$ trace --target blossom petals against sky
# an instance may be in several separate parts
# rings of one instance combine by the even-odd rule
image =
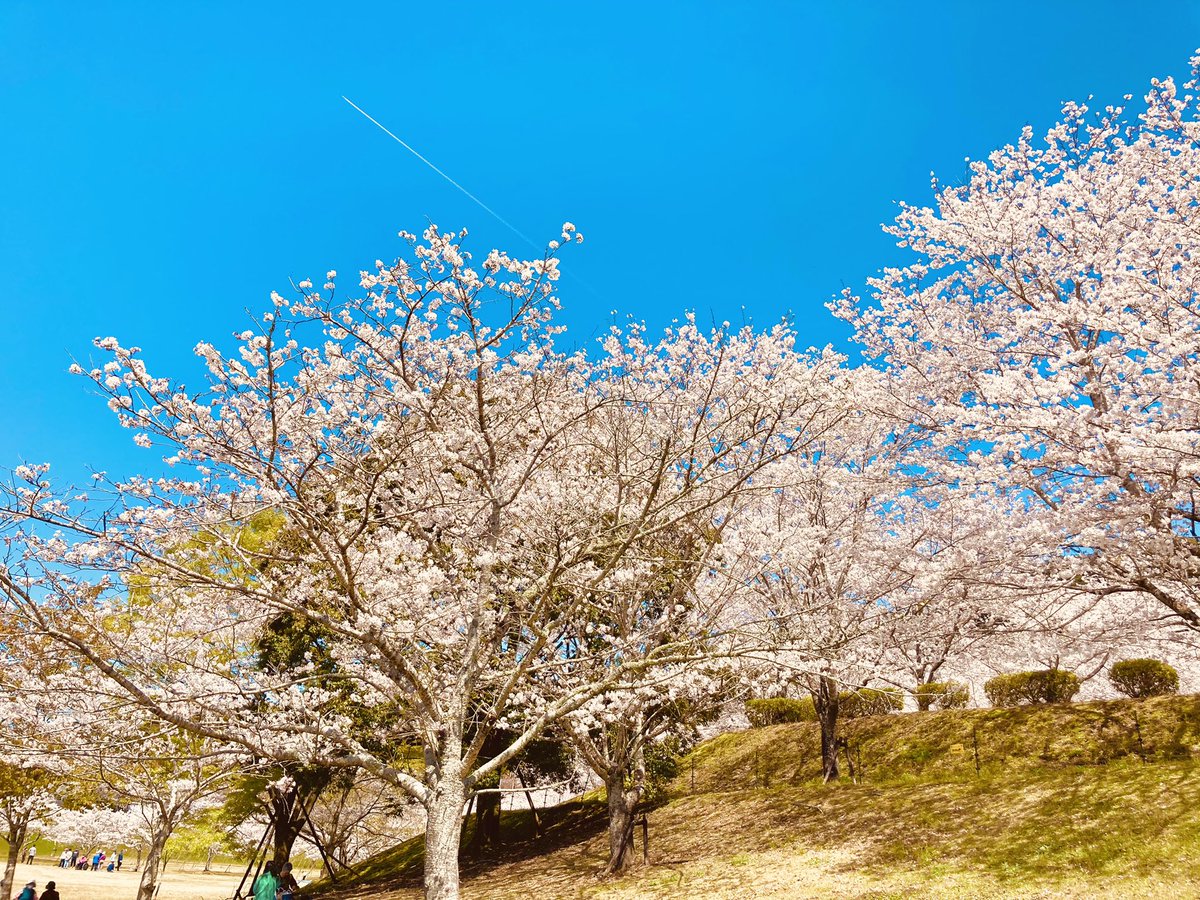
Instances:
[[[152,370],[200,386],[201,369],[190,350],[200,339],[222,342],[289,282],[337,269],[345,276],[398,253],[397,230],[420,231],[426,221],[471,229],[471,249],[525,251],[524,242],[345,104],[347,95],[525,234],[549,241],[569,219],[588,237],[565,255],[562,288],[571,342],[585,343],[610,321],[610,310],[635,313],[657,327],[690,308],[703,319],[769,322],[791,312],[809,344],[845,343],[845,331],[822,307],[834,293],[903,258],[879,228],[901,200],[928,202],[930,170],[947,182],[961,179],[964,162],[1016,137],[1022,124],[1047,127],[1064,99],[1142,94],[1153,76],[1182,73],[1200,38],[1200,6],[1167,2],[1148,10],[1120,2],[1042,4],[724,3],[455,5],[0,2],[0,254],[6,346],[0,360],[0,467],[47,459],[76,477],[88,466],[127,471],[147,459],[68,365],[90,359],[92,337],[112,334],[144,348]]]

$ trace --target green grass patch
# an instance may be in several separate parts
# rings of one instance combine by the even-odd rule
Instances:
[[[1200,883],[1200,776],[1194,756],[1200,754],[1200,698],[1189,696],[994,710],[962,710],[882,716],[850,722],[845,729],[857,775],[828,785],[820,783],[819,732],[807,722],[721,735],[701,745],[685,760],[666,805],[650,812],[650,864],[619,880],[597,881],[606,857],[605,810],[601,792],[543,813],[540,836],[527,810],[502,815],[505,846],[481,859],[463,854],[464,897],[497,900],[524,898],[785,897],[836,889],[848,897],[1113,897],[1187,896],[1187,886]],[[367,862],[352,889],[318,892],[324,898],[381,896],[389,900],[419,896],[421,845],[419,837]]]

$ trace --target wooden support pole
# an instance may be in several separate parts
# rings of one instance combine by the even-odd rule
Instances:
[[[539,815],[530,791],[526,789],[524,793],[532,815],[535,827],[535,836],[541,837],[542,829]],[[523,788],[527,788],[525,779],[518,768],[516,774],[519,782]]]

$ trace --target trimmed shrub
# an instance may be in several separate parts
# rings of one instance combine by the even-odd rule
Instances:
[[[772,698],[768,699],[756,699],[745,701],[747,716],[752,727],[763,727],[771,725],[800,722],[815,722],[817,718],[814,704],[811,698],[796,699],[788,698]]]
[[[873,689],[869,688],[861,688],[857,690],[839,694],[839,717],[849,719],[888,714],[903,709],[903,692],[896,688]]]
[[[1023,704],[1035,704],[1067,702],[1080,690],[1080,682],[1074,673],[1058,669],[1014,673],[997,676],[986,682],[984,690],[991,704],[998,707],[1011,707]]]
[[[665,798],[667,785],[682,772],[681,759],[691,749],[690,742],[686,742],[673,735],[661,741],[652,742],[646,745],[644,751],[645,778],[642,797],[643,802],[652,805],[656,805]]]
[[[939,709],[939,710],[964,708],[968,705],[970,698],[970,693],[967,685],[956,681],[932,682],[919,685],[913,693],[918,705],[919,710]]]
[[[1177,671],[1167,663],[1153,659],[1132,659],[1117,662],[1110,669],[1109,678],[1118,691],[1125,695],[1136,699],[1177,693],[1179,684]]]
[[[752,727],[762,727],[779,724],[817,721],[815,705],[811,696],[800,699],[784,698],[756,699],[745,701],[747,716]],[[896,688],[875,689],[862,688],[857,690],[839,693],[839,719],[849,719],[888,714],[903,709],[904,693]]]

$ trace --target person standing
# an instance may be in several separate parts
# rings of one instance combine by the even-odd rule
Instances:
[[[28,849],[27,854],[27,862],[29,865],[33,865],[35,861],[36,851],[36,844],[31,844]]]
[[[119,850],[117,855],[116,864],[116,869],[118,872],[121,871],[123,860],[123,850]]]
[[[60,900],[60,896],[57,890],[55,881],[51,880],[46,884],[46,889],[40,896],[39,900]]]
[[[91,869],[93,871],[98,871],[100,866],[100,862],[103,854],[97,850],[93,855]]]
[[[59,858],[58,868],[67,868],[67,862],[71,854],[71,850],[68,848],[62,851]]]
[[[73,869],[77,868],[78,858],[81,851],[77,849],[72,849],[70,852],[70,863],[68,868]]]

